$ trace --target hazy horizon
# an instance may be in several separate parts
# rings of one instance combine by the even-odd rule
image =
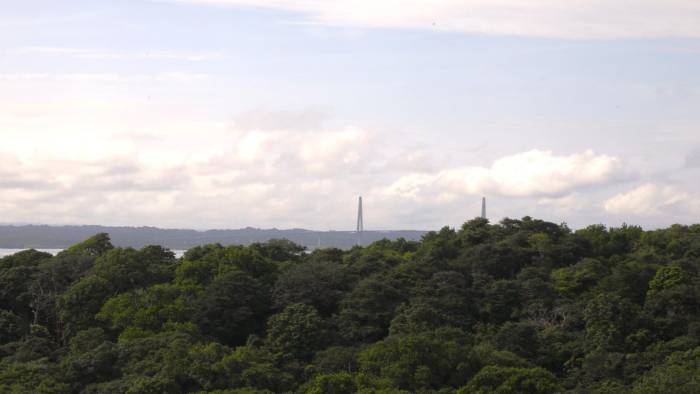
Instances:
[[[238,227],[193,227],[177,226],[173,227],[150,225],[108,225],[96,223],[65,223],[57,224],[22,222],[0,222],[0,226],[14,226],[18,227],[27,226],[70,227],[104,227],[127,228],[152,228],[162,230],[178,230],[202,232],[215,231],[230,231],[250,229],[255,230],[272,230],[287,231],[300,230],[314,232],[356,232],[352,225],[346,225],[345,228],[320,228],[292,226],[288,227],[270,226],[272,227],[262,227],[246,225]],[[686,223],[676,222],[670,222],[664,225],[644,225],[636,223],[624,221],[616,224],[608,224],[599,222],[582,223],[575,227],[565,220],[559,221],[550,221],[552,223],[565,225],[574,231],[591,226],[599,225],[603,225],[609,228],[619,228],[623,226],[634,226],[639,227],[645,230],[654,230],[667,228],[674,225],[689,225],[700,224],[696,222],[690,221]],[[365,228],[363,232],[416,231],[423,232],[438,231],[445,226],[456,229],[460,229],[461,225],[473,219],[479,218],[477,215],[472,217],[466,217],[460,222],[454,225],[448,224],[433,228]],[[514,219],[519,220],[527,216],[534,219],[545,220],[542,218],[525,215],[520,217],[487,218],[490,224],[498,224],[505,219]]]
[[[17,222],[13,223],[9,222],[0,222],[0,226],[14,226],[18,227],[25,226],[30,226],[69,227],[107,227],[130,228],[154,228],[166,230],[184,230],[202,232],[224,230],[242,230],[246,229],[263,230],[278,230],[283,231],[302,230],[316,232],[356,232],[356,230],[350,226],[344,229],[338,229],[330,228],[326,229],[295,227],[258,227],[252,226],[211,228],[205,227],[201,228],[187,227],[168,227],[144,225],[118,225],[114,226],[92,223],[74,223],[56,224]],[[436,231],[440,228],[430,229],[403,229],[399,228],[385,229],[381,229],[365,228],[364,232],[404,231]],[[500,221],[491,221],[492,225]],[[469,218],[463,221],[465,222],[474,218]]]

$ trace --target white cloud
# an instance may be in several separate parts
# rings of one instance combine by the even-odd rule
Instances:
[[[589,202],[581,193],[574,192],[570,194],[559,197],[548,197],[540,198],[537,202],[537,204],[547,208],[556,210],[558,212],[569,214],[573,212],[580,211],[583,209],[588,208]]]
[[[583,39],[639,38],[650,37],[700,37],[700,3],[693,0],[640,0],[630,1],[584,0],[570,1],[548,0],[321,0],[165,0],[169,1],[202,4],[243,6],[284,10],[303,13],[309,23],[337,26],[350,26],[374,28],[402,28],[460,32],[478,34]]]
[[[624,171],[618,158],[590,151],[564,156],[556,156],[550,151],[533,150],[504,157],[493,162],[489,168],[476,166],[446,169],[435,173],[416,173],[403,176],[386,189],[385,193],[392,196],[417,200],[440,200],[445,201],[465,195],[489,194],[494,195],[520,197],[557,195],[571,192],[577,188],[606,183],[623,175]]]
[[[253,225],[274,226],[338,227],[335,220],[345,214],[339,194],[352,200],[367,179],[351,180],[372,159],[366,145],[369,133],[356,127],[299,131],[294,128],[273,130],[242,130],[223,124],[194,124],[160,128],[164,130],[147,133],[137,130],[119,133],[99,131],[86,124],[86,130],[63,131],[57,134],[44,134],[45,140],[38,142],[36,133],[9,132],[3,135],[4,144],[0,146],[0,190],[3,196],[3,222],[90,223],[211,228]],[[322,209],[324,214],[313,214]]]
[[[228,228],[252,225],[266,227],[351,228],[358,193],[365,197],[368,228],[429,228],[447,223],[454,225],[478,212],[478,196],[489,195],[494,221],[503,216],[531,216],[570,219],[572,215],[591,215],[593,206],[602,207],[595,196],[626,172],[619,158],[589,151],[560,156],[550,151],[532,150],[497,159],[487,166],[452,166],[427,154],[417,155],[422,160],[434,159],[434,165],[425,167],[402,164],[393,157],[414,157],[413,150],[388,143],[392,137],[355,127],[301,130],[295,127],[260,130],[250,123],[248,130],[225,124],[182,124],[145,131],[140,129],[120,133],[96,131],[87,123],[86,130],[66,131],[53,135],[43,133],[43,143],[37,143],[37,133],[6,133],[0,150],[0,205],[4,222],[87,223],[207,228]],[[679,214],[700,211],[700,200],[675,188],[648,184],[605,201],[605,211],[609,214],[650,215],[673,209]],[[435,165],[444,169],[430,171]]]
[[[360,159],[361,150],[366,144],[369,138],[366,131],[356,128],[349,127],[338,132],[316,135],[304,140],[300,142],[299,156],[304,162],[307,169],[319,171],[324,169],[327,166],[328,162],[341,163],[345,165],[351,165],[357,163]]]
[[[455,219],[455,207],[471,199],[470,194],[485,193],[519,197],[563,195],[578,188],[605,183],[620,173],[619,159],[589,151],[563,156],[547,151],[534,150],[497,159],[488,167],[452,167],[440,157],[405,147],[390,134],[386,135],[357,127],[306,128],[291,124],[286,128],[274,127],[265,122],[260,129],[250,120],[243,129],[235,124],[155,121],[140,126],[100,115],[56,132],[28,131],[4,132],[0,153],[0,190],[3,196],[3,222],[88,223],[208,228],[239,227],[250,225],[267,227],[348,228],[352,223],[357,195],[362,194],[367,202],[368,226],[421,228]],[[60,114],[42,110],[50,123]],[[310,124],[306,117],[300,116],[301,126]],[[105,123],[113,125],[105,130],[98,127]],[[397,157],[408,158],[409,164],[401,162]]]
[[[604,202],[604,207],[607,212],[620,215],[654,216],[663,214],[668,215],[675,213],[687,213],[700,211],[700,198],[697,196],[684,191],[678,187],[666,185],[659,185],[651,183],[646,183],[626,192],[619,193],[611,197]]]

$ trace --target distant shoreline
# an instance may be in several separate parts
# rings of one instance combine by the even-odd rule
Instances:
[[[248,245],[252,243],[284,238],[310,249],[331,247],[347,249],[357,245],[367,245],[378,240],[403,238],[414,241],[420,240],[427,231],[409,230],[365,231],[360,234],[354,231],[318,231],[302,229],[262,229],[250,228],[223,230],[211,230],[163,229],[152,227],[128,227],[85,225],[57,226],[40,225],[0,225],[0,248],[11,249],[62,249],[82,241],[98,233],[108,233],[114,245],[121,247],[142,247],[146,245],[159,245],[174,250],[185,250],[195,246],[212,243]]]

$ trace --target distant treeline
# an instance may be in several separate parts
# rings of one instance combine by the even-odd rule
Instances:
[[[111,394],[122,393],[299,394],[422,394],[700,393],[700,224],[648,231],[630,225],[612,229],[597,225],[574,231],[564,226],[526,217],[520,220],[506,219],[495,225],[484,219],[473,219],[458,229],[447,228],[425,234],[421,241],[385,240],[347,250],[329,248],[310,251],[285,239],[242,246],[205,245],[189,249],[181,259],[158,245],[137,249],[115,247],[106,234],[99,234],[54,256],[31,249],[0,259],[0,393]]]
[[[151,227],[65,226],[29,225],[17,226],[0,226],[0,248],[65,248],[75,244],[97,233],[108,233],[114,246],[140,248],[147,245],[157,245],[176,250],[182,250],[205,244],[218,243],[225,245],[247,245],[258,242],[264,242],[274,239],[286,239],[310,249],[334,247],[344,249],[350,248],[358,244],[367,245],[378,240],[403,238],[409,240],[419,240],[426,231],[364,231],[361,236],[351,231],[316,231],[301,229],[291,229],[285,230],[248,228],[228,230],[214,230],[202,231],[178,229],[163,229]]]

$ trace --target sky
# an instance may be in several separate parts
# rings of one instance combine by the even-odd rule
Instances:
[[[614,227],[626,223],[652,228],[700,221],[700,5],[696,0],[577,0],[564,2],[552,0],[121,0],[8,1],[0,14],[0,223],[91,224],[203,229],[253,227],[353,230],[358,196],[363,195],[365,229],[438,229],[446,225],[455,227],[480,214],[481,197],[486,196],[490,221],[531,216],[577,228],[599,223]]]

